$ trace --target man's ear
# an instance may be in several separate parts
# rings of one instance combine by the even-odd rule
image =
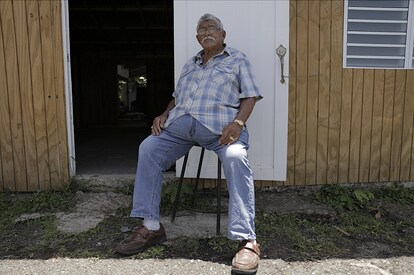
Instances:
[[[223,39],[224,42],[226,35],[226,31],[225,30],[221,31],[224,33],[222,33]]]

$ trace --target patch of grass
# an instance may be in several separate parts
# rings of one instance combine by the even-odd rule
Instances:
[[[91,190],[90,185],[90,181],[88,180],[81,180],[71,177],[68,185],[64,191],[74,193],[78,191],[86,192],[90,192]]]
[[[55,191],[51,190],[49,191],[40,191],[28,194],[4,193],[0,193],[0,235],[3,235],[5,230],[14,224],[14,220],[22,214],[28,214],[37,212],[40,213],[50,213],[64,211],[74,206],[76,202],[76,194],[68,191]]]
[[[275,248],[279,250],[279,254],[283,257],[291,257],[305,259],[311,257],[322,257],[328,255],[335,257],[345,254],[347,250],[341,243],[341,235],[334,227],[330,226],[326,223],[319,220],[312,220],[310,217],[292,214],[286,215],[278,215],[274,213],[260,212],[257,216],[256,222],[257,234],[259,237],[259,241],[263,247],[268,249],[268,253],[274,253]]]
[[[165,249],[166,249],[164,245],[155,245],[157,246],[153,246],[142,252],[133,256],[132,257],[132,258],[137,259],[141,259],[160,258],[164,258],[165,253]]]
[[[359,212],[344,212],[339,215],[339,226],[346,232],[355,238],[367,238],[379,240],[384,241],[394,241],[393,237],[393,233],[396,224],[383,219],[378,219],[373,215],[369,213]]]
[[[202,244],[199,239],[186,237],[182,237],[174,240],[169,241],[168,248],[172,255],[175,255],[175,257],[179,257],[179,255],[183,255],[185,254],[189,257],[198,257],[202,252],[203,254],[203,248]]]
[[[224,251],[228,251],[234,249],[234,246],[235,242],[230,240],[227,238],[219,236],[217,236],[208,240],[208,243],[212,250],[217,253],[223,253]]]
[[[215,211],[215,206],[213,202],[215,198],[207,195],[212,192],[209,190],[198,190],[196,195],[193,194],[194,185],[190,184],[183,183],[181,188],[179,206],[178,204],[179,209],[196,209],[202,211]],[[167,215],[171,214],[178,190],[178,186],[179,182],[176,178],[165,183],[164,184],[161,195],[161,200],[160,211],[162,215]]]
[[[405,204],[413,204],[414,202],[414,188],[404,188],[404,187],[396,183],[382,188],[378,190],[377,195],[379,198],[385,201],[394,203]]]
[[[315,194],[315,199],[319,202],[333,207],[338,211],[348,210],[351,211],[359,209],[363,209],[367,207],[371,201],[375,198],[374,194],[370,190],[356,189],[343,187],[339,185],[327,185],[322,187],[320,191]]]

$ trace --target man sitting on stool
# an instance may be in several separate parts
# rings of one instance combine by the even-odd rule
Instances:
[[[255,273],[258,268],[260,254],[259,245],[256,241],[255,226],[255,200],[253,175],[247,156],[249,134],[245,124],[253,110],[256,101],[261,98],[250,63],[245,54],[224,44],[226,33],[220,20],[212,14],[205,14],[198,21],[196,38],[203,49],[185,64],[172,99],[164,113],[154,119],[151,129],[152,134],[140,144],[131,215],[133,217],[144,219],[142,226],[135,229],[134,234],[120,243],[115,250],[119,253],[126,255],[136,254],[153,245],[160,244],[166,240],[166,234],[160,220],[159,210],[164,171],[168,169],[174,162],[183,156],[196,144],[215,152],[221,160],[229,191],[228,238],[240,242],[232,264],[232,271],[244,273]]]

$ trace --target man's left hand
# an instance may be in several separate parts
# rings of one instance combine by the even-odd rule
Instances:
[[[222,134],[219,140],[220,144],[225,144],[229,145],[235,143],[240,137],[242,130],[236,123],[232,122],[223,128]]]

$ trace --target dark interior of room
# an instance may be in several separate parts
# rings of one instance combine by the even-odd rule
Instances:
[[[75,135],[76,165],[77,175],[135,174],[138,145],[150,132],[150,124],[154,117],[162,113],[169,101],[174,87],[173,1],[135,0],[101,0],[97,1],[85,0],[69,0],[70,41],[72,80],[73,108]]]

